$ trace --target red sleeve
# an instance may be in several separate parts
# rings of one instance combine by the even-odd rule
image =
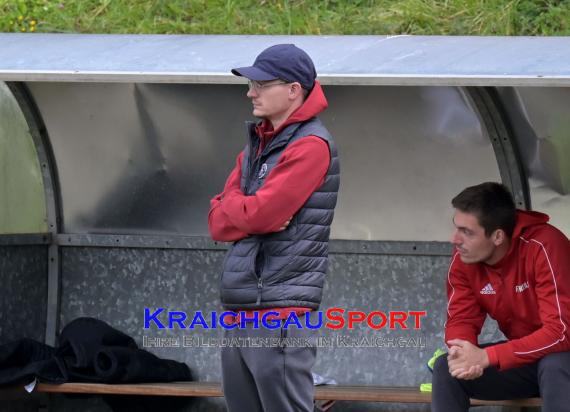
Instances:
[[[239,188],[233,189],[222,199],[221,208],[233,226],[243,232],[251,234],[262,234],[278,231],[286,221],[298,211],[311,195],[323,182],[330,163],[330,155],[328,144],[323,140],[315,136],[309,136],[298,140],[286,148],[275,166],[268,175],[262,187],[253,196],[245,196]]]
[[[460,263],[460,256],[455,252],[452,258],[448,272],[447,287],[448,302],[447,313],[447,321],[445,327],[445,342],[454,339],[461,339],[466,340],[475,345],[479,345],[477,339],[486,318],[486,314],[479,305],[474,294],[469,277]]]
[[[221,200],[230,192],[236,190],[240,190],[241,165],[243,157],[243,151],[237,156],[236,164],[226,181],[223,192],[215,196],[210,203],[210,209],[208,217],[208,226],[210,234],[213,240],[227,242],[240,240],[248,236],[248,233],[242,231],[233,225],[221,208]]]
[[[560,232],[550,226],[552,230],[542,239],[528,239],[535,251],[533,255],[535,271],[535,291],[537,298],[539,315],[543,326],[529,335],[494,346],[491,351],[496,358],[498,366],[502,370],[536,362],[547,354],[570,350],[570,332],[568,328],[570,321],[570,286],[567,281],[570,277],[570,241]]]

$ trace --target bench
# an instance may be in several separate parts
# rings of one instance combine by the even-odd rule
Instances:
[[[77,383],[52,384],[40,383],[36,385],[34,392],[41,393],[56,394],[126,395],[166,396],[189,397],[223,397],[220,383],[210,382],[179,382],[176,383],[109,384]],[[320,400],[353,401],[396,403],[413,403],[426,404],[431,403],[431,393],[420,392],[418,387],[395,387],[364,385],[322,385],[315,387],[315,399]],[[502,406],[533,407],[542,406],[541,398],[528,398],[528,399],[494,401],[471,400],[472,406]]]

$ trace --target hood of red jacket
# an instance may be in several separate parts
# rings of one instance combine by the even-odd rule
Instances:
[[[261,147],[263,147],[277,134],[285,127],[291,124],[306,121],[316,116],[322,112],[329,106],[323,90],[319,82],[315,79],[315,85],[301,106],[291,114],[287,120],[276,130],[273,130],[271,123],[266,120],[261,121],[256,127],[256,132],[262,141]]]
[[[501,267],[506,264],[513,258],[513,254],[516,249],[517,239],[523,234],[533,230],[533,226],[538,226],[543,225],[549,221],[549,216],[543,213],[532,211],[517,210],[516,220],[516,224],[513,232],[511,244],[505,256],[500,261],[495,264],[489,266],[496,267]]]
[[[529,211],[517,210],[517,216],[515,228],[513,232],[513,238],[517,238],[528,228],[535,225],[541,225],[547,223],[549,220],[549,216],[543,213],[538,212],[534,211]]]

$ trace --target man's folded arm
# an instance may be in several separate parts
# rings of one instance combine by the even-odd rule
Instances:
[[[290,145],[283,153],[277,164],[269,173],[264,184],[255,194],[248,196],[234,186],[221,201],[221,208],[233,226],[242,232],[252,234],[264,234],[278,231],[303,205],[311,195],[323,182],[330,164],[330,154],[328,144],[323,140],[315,136],[308,136],[298,140]]]

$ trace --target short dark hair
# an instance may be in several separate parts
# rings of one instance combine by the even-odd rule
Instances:
[[[468,187],[452,199],[452,203],[453,207],[465,213],[469,213],[476,216],[480,225],[484,228],[487,237],[491,235],[496,229],[502,229],[508,237],[512,236],[516,222],[516,207],[511,194],[507,187],[499,183],[493,182],[487,182],[474,186]]]

